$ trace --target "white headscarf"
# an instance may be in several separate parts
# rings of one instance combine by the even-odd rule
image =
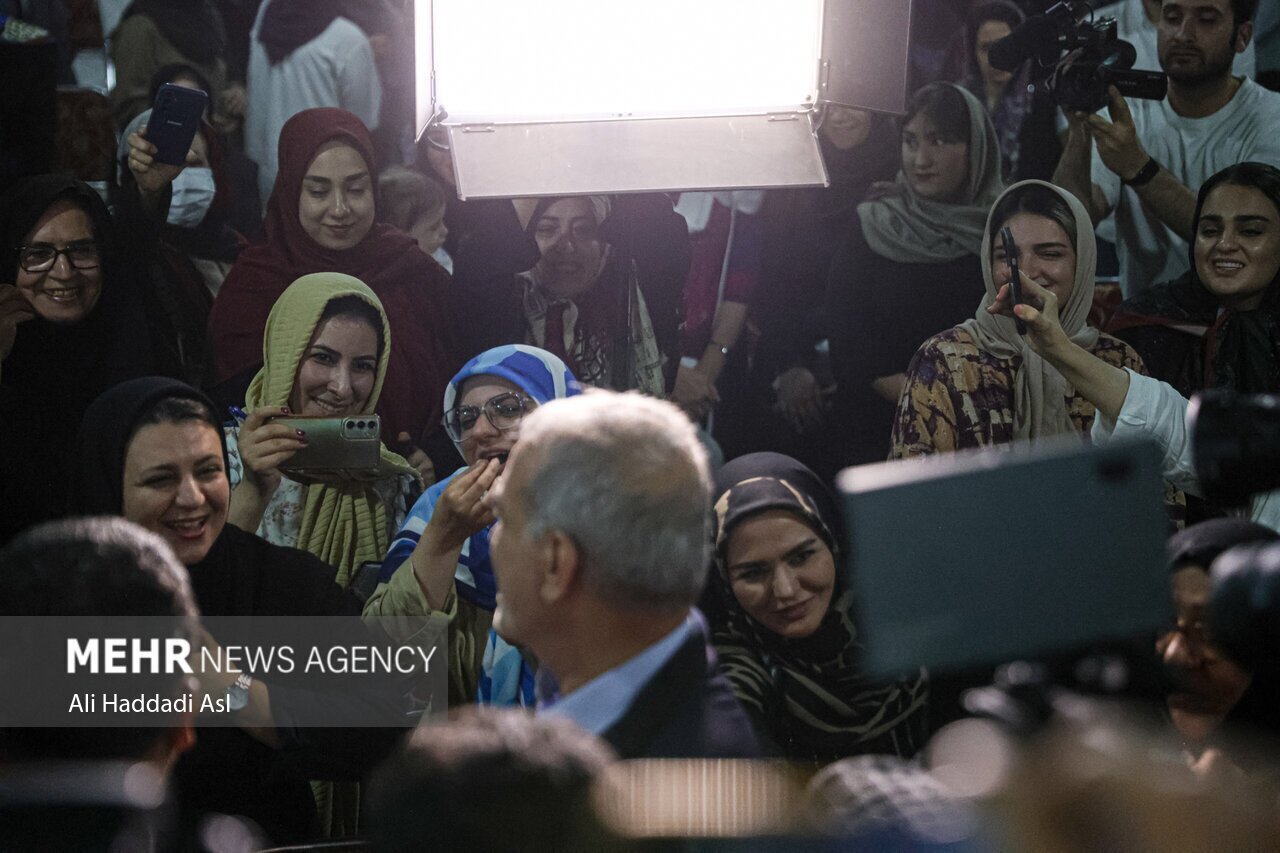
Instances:
[[[1065,305],[1058,307],[1061,324],[1069,339],[1087,350],[1092,350],[1098,339],[1099,332],[1086,324],[1093,301],[1097,251],[1090,215],[1072,193],[1043,181],[1027,180],[1009,187],[993,205],[984,234],[980,256],[986,292],[975,316],[959,326],[973,337],[979,348],[1001,359],[1021,358],[1021,362],[1014,375],[1014,435],[1018,440],[1074,432],[1065,401],[1072,390],[1060,373],[1031,349],[1017,330],[1013,318],[989,314],[986,309],[995,301],[997,289],[993,279],[991,261],[992,231],[1001,225],[993,220],[1003,199],[1030,186],[1044,187],[1056,194],[1068,205],[1075,220],[1076,269],[1073,289]]]

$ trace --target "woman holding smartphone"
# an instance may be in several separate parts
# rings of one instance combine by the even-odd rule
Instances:
[[[417,472],[407,461],[381,446],[378,470],[310,475],[305,483],[280,470],[307,442],[306,430],[274,421],[285,414],[306,418],[338,418],[375,412],[389,361],[390,329],[383,307],[372,291],[357,279],[336,273],[319,273],[300,278],[283,293],[270,314],[263,343],[264,364],[247,390],[244,421],[226,430],[232,489],[228,521],[273,543],[308,550],[337,569],[337,582],[345,587],[362,562],[380,560],[422,484]]]

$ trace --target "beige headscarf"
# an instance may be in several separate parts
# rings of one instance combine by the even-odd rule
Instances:
[[[913,192],[901,170],[895,180],[900,190],[896,195],[862,203],[857,207],[864,236],[870,248],[878,255],[900,263],[940,263],[977,253],[982,241],[982,229],[989,209],[1003,189],[1001,154],[994,125],[981,102],[962,87],[942,81],[924,89],[948,87],[964,98],[969,113],[968,172],[964,194],[958,202],[951,203],[922,199]]]
[[[1033,185],[1047,188],[1066,202],[1075,218],[1076,271],[1073,290],[1066,304],[1059,307],[1061,325],[1072,341],[1089,351],[1096,345],[1099,332],[1086,324],[1093,301],[1097,250],[1090,215],[1072,193],[1043,181],[1030,180],[1020,182],[1007,189],[993,207],[985,231],[980,255],[986,291],[975,317],[958,327],[969,333],[981,349],[1001,359],[1022,358],[1014,377],[1014,434],[1019,440],[1074,432],[1067,410],[1066,398],[1073,391],[1059,372],[1032,350],[1018,333],[1013,318],[989,314],[986,309],[994,302],[997,290],[992,277],[991,256],[992,241],[991,230],[999,225],[992,220],[996,209],[1005,197]]]
[[[359,414],[373,413],[378,402],[389,362],[390,330],[384,309],[375,293],[357,278],[337,273],[317,273],[298,278],[280,295],[269,316],[263,341],[263,364],[246,393],[246,404],[250,409],[266,406],[283,406],[289,403],[300,363],[327,304],[343,296],[356,296],[375,308],[382,319],[383,344],[372,392]],[[381,560],[389,544],[388,523],[385,505],[366,480],[336,480],[312,483],[306,487],[298,546],[337,567],[337,582],[344,586],[362,562]],[[373,478],[408,475],[418,479],[417,470],[382,445],[380,466]]]

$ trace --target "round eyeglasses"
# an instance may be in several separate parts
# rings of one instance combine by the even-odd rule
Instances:
[[[492,426],[499,431],[507,431],[518,426],[525,412],[533,408],[533,400],[514,392],[505,392],[486,401],[483,406],[458,406],[445,414],[443,422],[446,431],[453,442],[462,442],[468,438],[478,422],[482,412]]]
[[[78,241],[61,248],[46,244],[38,244],[18,247],[20,268],[28,272],[43,272],[52,269],[60,255],[65,255],[73,268],[83,270],[94,269],[100,266],[100,256],[97,244],[92,241]]]

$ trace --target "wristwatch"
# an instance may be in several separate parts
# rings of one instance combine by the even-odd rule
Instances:
[[[1160,170],[1160,166],[1154,158],[1149,158],[1146,164],[1130,179],[1122,179],[1122,184],[1135,187],[1143,186],[1151,181]]]
[[[249,690],[253,680],[251,675],[241,672],[235,681],[227,690],[228,710],[237,711],[244,709],[247,705],[249,700]]]

